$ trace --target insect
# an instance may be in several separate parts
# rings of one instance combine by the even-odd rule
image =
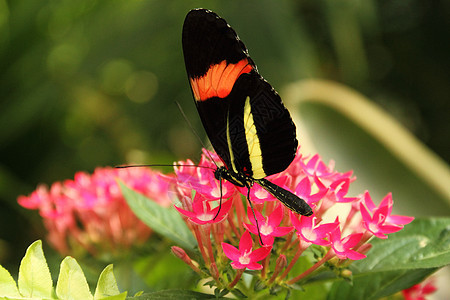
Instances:
[[[190,10],[185,19],[182,34],[182,45],[187,73],[195,103],[203,125],[214,149],[225,165],[215,169],[215,178],[219,180],[225,179],[240,187],[246,187],[248,191],[247,198],[250,204],[249,191],[256,182],[291,210],[302,215],[308,216],[312,214],[311,208],[303,199],[265,179],[265,177],[285,170],[294,159],[298,145],[295,126],[288,111],[277,93],[272,87],[259,73],[244,44],[225,20],[210,10],[202,9]]]

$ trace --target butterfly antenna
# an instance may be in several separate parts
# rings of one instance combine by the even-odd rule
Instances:
[[[164,164],[137,164],[135,165],[122,165],[116,166],[114,167],[120,169],[124,168],[141,167],[184,167],[193,167],[209,169],[213,170],[215,169],[207,166],[201,166],[192,164],[170,164],[172,165]]]
[[[175,101],[175,103],[178,107],[178,108],[184,119],[186,123],[187,123],[191,130],[197,138],[202,146],[202,147],[206,149],[207,148],[204,143],[203,141],[197,132],[194,128],[184,112],[184,111],[178,101]],[[208,151],[207,154],[212,162],[216,165],[217,169],[219,167],[216,163]]]
[[[206,147],[196,130],[194,128],[184,112],[184,111],[179,103],[180,102],[175,101],[176,104],[185,121],[199,141],[202,146],[206,149]],[[222,178],[220,175],[219,181],[220,195],[219,208],[214,218],[215,219],[219,214],[221,209],[222,201]],[[218,170],[219,167],[211,155],[207,150],[206,152],[210,159],[215,165]],[[259,228],[258,231],[259,233]]]

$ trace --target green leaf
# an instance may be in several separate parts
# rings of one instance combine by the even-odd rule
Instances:
[[[128,204],[133,211],[142,221],[159,234],[173,241],[186,249],[193,250],[196,244],[195,240],[192,235],[192,234],[177,211],[172,208],[166,208],[159,205],[155,202],[125,186],[122,182],[119,182],[123,194],[126,199]]]
[[[56,288],[56,293],[59,299],[94,299],[90,291],[88,286],[87,281],[81,268],[74,258],[70,257],[66,257],[61,263],[60,272]]]
[[[20,293],[23,297],[36,298],[51,298],[52,294],[52,281],[50,273],[42,248],[42,242],[38,240],[28,247],[25,255],[20,264],[18,279],[18,285]]]
[[[192,272],[192,269],[186,268],[186,264],[182,260],[177,257],[170,251],[160,251],[156,253],[153,253],[144,258],[144,257],[135,262],[134,269],[139,275],[148,287],[151,287],[152,291],[172,289],[190,289],[196,286],[198,278],[196,273]]]
[[[16,283],[8,271],[1,266],[0,267],[0,296],[7,297],[21,297],[21,296],[18,290]]]
[[[102,299],[126,299],[127,292],[120,294],[115,277],[113,271],[113,264],[106,266],[100,275],[95,292],[94,297],[95,300]]]
[[[376,239],[372,242],[373,247],[365,259],[353,263],[351,267],[353,274],[353,286],[342,280],[334,283],[330,292],[328,299],[376,299],[390,295],[420,282],[439,268],[450,264],[450,218],[434,218],[432,219],[417,219],[397,233],[391,234],[387,240]]]
[[[373,247],[369,253],[368,258],[359,261],[354,264],[360,273],[376,269],[384,271],[387,270],[410,269],[429,268],[438,268],[450,264],[450,218],[424,218],[414,220],[411,224],[406,225],[404,229],[396,233],[390,234],[387,240],[375,239],[372,243]]]
[[[185,290],[163,290],[165,291],[161,291],[150,293],[145,293],[137,297],[133,297],[132,299],[143,300],[166,299],[216,299],[215,295],[206,294],[193,291]],[[127,298],[130,299],[132,298]]]

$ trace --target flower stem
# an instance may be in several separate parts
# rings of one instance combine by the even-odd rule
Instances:
[[[291,280],[287,281],[287,284],[291,285],[304,278],[316,270],[321,266],[327,261],[331,259],[331,258],[335,256],[334,252],[331,248],[324,257],[307,270],[301,274],[296,277],[292,278]]]
[[[298,260],[302,253],[304,252],[305,248],[303,248],[300,244],[296,253],[292,259],[288,266],[282,274],[279,279],[280,280],[284,279],[293,267]]]
[[[207,250],[207,254],[209,258],[211,263],[214,263],[214,257],[211,240],[211,227],[209,224],[200,227],[201,235],[203,240],[204,246],[205,246]]]
[[[270,285],[274,282],[276,278],[281,271],[286,265],[287,261],[285,255],[282,255],[282,254],[277,258],[276,263],[276,265],[273,273],[267,284]]]
[[[358,249],[370,239],[373,235],[370,231],[366,230],[363,235],[361,239],[357,245],[353,248],[353,250],[358,251]]]
[[[261,279],[264,279],[266,276],[269,265],[270,259],[270,255],[269,255],[267,256],[266,256],[262,263],[263,267],[261,271]]]
[[[205,248],[203,244],[202,235],[200,232],[199,227],[201,226],[193,226],[194,232],[198,243],[199,249],[205,262],[205,266],[209,266],[210,262],[209,258],[206,252],[205,253]]]
[[[230,290],[234,288],[233,287],[237,284],[241,277],[245,269],[241,269],[237,270],[237,271],[236,275],[234,279],[228,286],[228,287]]]
[[[288,248],[290,248],[292,242],[292,238],[294,234],[294,231],[292,231],[287,235],[286,240],[286,241],[283,247],[280,252],[280,253],[284,253],[286,252]]]

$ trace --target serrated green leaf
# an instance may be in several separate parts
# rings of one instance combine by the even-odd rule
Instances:
[[[0,296],[9,297],[21,297],[21,296],[17,287],[16,283],[8,271],[0,265]]]
[[[219,297],[223,297],[229,293],[230,292],[229,290],[225,288],[226,289],[221,290],[218,295]]]
[[[60,272],[56,288],[56,293],[59,299],[81,299],[79,300],[94,299],[90,291],[88,286],[87,281],[81,268],[74,258],[70,257],[66,257],[61,263]]]
[[[19,270],[18,281],[18,286],[20,294],[24,297],[35,298],[51,298],[52,294],[52,281],[50,273],[42,248],[42,243],[39,239],[29,246],[24,257],[21,262]]]
[[[137,297],[132,298],[132,299],[141,300],[145,300],[166,299],[174,299],[178,300],[179,299],[216,299],[214,295],[207,294],[186,290],[163,290],[165,291],[161,291],[150,293],[145,293]]]
[[[364,273],[354,277],[353,285],[351,285],[347,282],[342,280],[342,281],[334,283],[328,295],[327,299],[330,300],[351,299],[358,300],[373,300],[388,296],[407,288],[422,281],[437,269],[424,269],[406,270]]]
[[[416,219],[410,224],[406,225],[404,229],[399,232],[389,235],[387,240],[375,239],[372,243],[373,247],[369,253],[367,258],[354,263],[353,266],[358,273],[373,271],[382,271],[404,269],[433,268],[438,268],[450,264],[450,218],[431,218],[429,219]]]
[[[159,234],[173,241],[186,249],[193,250],[196,244],[192,234],[177,211],[172,208],[166,208],[159,205],[155,202],[125,186],[122,182],[119,182],[123,194],[126,199],[128,204],[133,211],[142,221]]]
[[[111,296],[116,296],[120,294],[115,277],[113,271],[113,265],[111,264],[106,267],[105,268],[100,275],[95,292],[94,297],[95,300],[100,299],[104,299]],[[126,298],[126,294],[125,292],[125,296]]]
[[[340,299],[376,299],[390,295],[420,282],[439,268],[450,264],[450,218],[436,218],[432,219],[417,219],[397,233],[389,235],[387,240],[376,239],[372,242],[373,247],[365,259],[353,263],[351,267],[353,274],[353,286],[342,280],[334,283],[328,297],[329,300]]]
[[[234,296],[241,299],[245,298],[249,298],[240,290],[238,289],[234,289],[230,291]]]

